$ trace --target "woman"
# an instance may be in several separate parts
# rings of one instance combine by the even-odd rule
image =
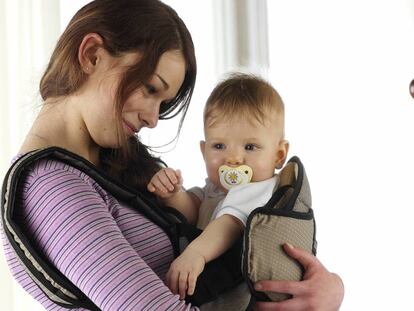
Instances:
[[[148,181],[159,168],[159,160],[151,156],[145,146],[136,137],[142,127],[156,127],[158,119],[172,118],[181,113],[183,121],[195,85],[196,65],[191,37],[183,22],[171,8],[156,0],[96,0],[83,7],[73,18],[59,40],[40,84],[40,90],[44,104],[18,154],[46,147],[59,146],[77,154],[125,184],[144,192]],[[171,242],[165,233],[147,218],[123,202],[119,202],[103,189],[88,175],[66,164],[51,159],[38,161],[26,171],[19,193],[19,220],[33,243],[51,263],[84,293],[100,310],[183,310],[194,309],[168,290],[163,281],[173,257]],[[281,303],[257,303],[257,310],[333,310],[338,308],[342,299],[343,287],[339,277],[328,272],[316,259],[300,250],[287,248],[288,254],[300,261],[306,269],[305,280],[301,282],[286,282],[264,281],[256,284],[258,290],[282,291],[293,294],[295,298]],[[23,287],[48,310],[66,310],[49,300],[28,276],[6,242],[7,260],[14,276]]]

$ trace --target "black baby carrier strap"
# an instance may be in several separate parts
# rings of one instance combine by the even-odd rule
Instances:
[[[31,278],[51,301],[63,307],[70,309],[81,307],[90,310],[100,310],[95,304],[43,256],[42,252],[35,248],[16,219],[17,208],[16,199],[20,179],[24,174],[25,169],[37,161],[45,158],[58,160],[78,169],[94,179],[100,186],[117,199],[136,209],[164,230],[171,240],[176,257],[183,248],[202,232],[186,222],[184,217],[178,212],[170,208],[160,207],[144,195],[119,183],[105,173],[81,157],[64,149],[56,147],[51,147],[31,152],[22,156],[11,165],[4,179],[1,196],[1,220],[6,237],[21,264]],[[231,288],[242,282],[243,279],[239,265],[233,263],[241,263],[241,241],[219,258],[208,263],[197,281],[197,287],[194,295],[187,299],[197,306],[216,299],[222,292]]]
[[[27,153],[14,162],[7,172],[3,182],[1,197],[1,211],[2,225],[7,239],[22,266],[26,272],[51,301],[59,305],[69,309],[82,307],[91,310],[100,310],[81,291],[58,270],[47,261],[38,250],[35,249],[15,218],[17,212],[16,199],[20,178],[27,167],[31,164],[39,159],[52,156],[57,153],[61,156],[66,155],[55,148]],[[74,160],[78,160],[75,155]],[[80,159],[78,163],[83,163]]]

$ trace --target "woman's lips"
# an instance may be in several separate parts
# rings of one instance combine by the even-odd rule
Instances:
[[[122,120],[124,121],[124,124],[130,135],[133,135],[138,132],[138,129],[133,125],[127,121],[126,120]]]

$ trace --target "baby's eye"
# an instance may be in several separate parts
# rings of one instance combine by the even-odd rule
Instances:
[[[215,149],[219,149],[218,150],[224,149],[225,146],[223,146],[225,145],[221,143],[217,143],[213,145],[214,150]]]
[[[255,144],[246,144],[245,146],[245,150],[252,151],[258,148],[257,147]]]

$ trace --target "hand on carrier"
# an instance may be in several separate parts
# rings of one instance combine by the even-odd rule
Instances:
[[[184,299],[186,295],[193,295],[195,288],[197,279],[203,270],[205,265],[205,258],[199,253],[195,251],[188,246],[183,253],[173,261],[168,272],[166,276],[166,284],[174,294],[179,294],[180,299]]]
[[[182,189],[183,180],[181,174],[180,170],[175,170],[171,168],[164,168],[159,171],[154,175],[150,181],[147,186],[148,191],[155,193],[158,196],[164,199],[169,198]]]
[[[284,249],[289,256],[297,260],[304,267],[305,271],[303,280],[298,282],[292,281],[260,281],[255,283],[255,289],[259,291],[278,292],[291,294],[293,298],[280,302],[257,302],[254,308],[255,311],[277,310],[278,311],[310,311],[314,310],[321,311],[334,311],[338,310],[342,302],[344,294],[344,287],[341,278],[334,273],[329,272],[315,256],[301,249],[285,244]]]

